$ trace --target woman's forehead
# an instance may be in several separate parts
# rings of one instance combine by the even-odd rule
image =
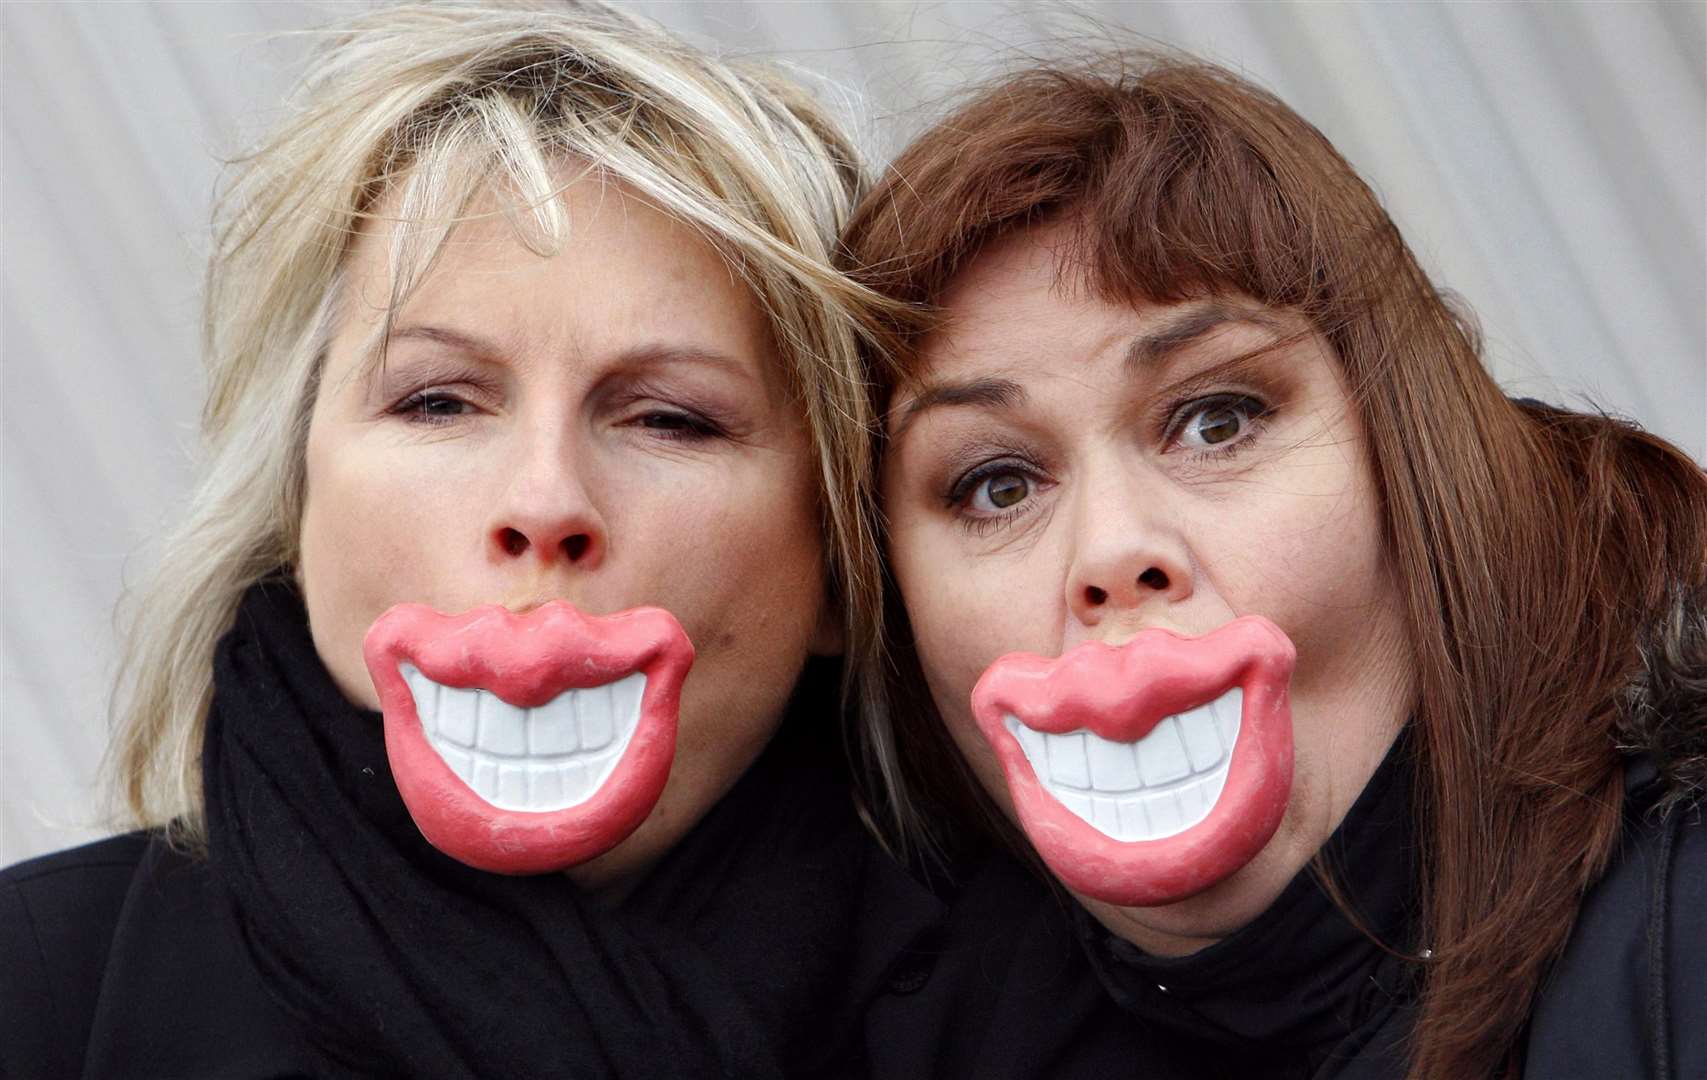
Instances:
[[[1211,343],[1227,348],[1253,348],[1310,335],[1311,323],[1296,310],[1271,307],[1242,294],[1206,291],[1171,301],[1119,300],[1102,295],[1060,272],[1060,264],[1045,237],[1043,243],[1018,239],[986,254],[955,279],[943,300],[941,322],[920,343],[902,388],[926,383],[945,372],[1008,367],[1070,367],[1076,361],[1118,349],[1133,370],[1157,367],[1180,352]]]
[[[342,338],[359,337],[377,346],[377,335],[421,326],[488,343],[493,351],[510,355],[554,342],[593,352],[639,337],[666,337],[675,346],[738,353],[767,361],[774,358],[768,321],[752,292],[719,251],[694,230],[611,180],[584,176],[557,195],[564,224],[560,242],[545,251],[530,241],[500,192],[485,192],[456,222],[416,222],[389,215],[384,202],[351,251]]]

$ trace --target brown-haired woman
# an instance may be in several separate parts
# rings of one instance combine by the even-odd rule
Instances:
[[[1216,68],[1176,58],[1117,56],[1078,66],[1031,70],[990,86],[908,148],[854,218],[846,256],[872,286],[941,314],[870,373],[885,428],[882,480],[902,675],[887,682],[893,728],[870,733],[891,792],[891,827],[916,836],[943,822],[1020,834],[1083,906],[1082,935],[1100,977],[1154,1047],[1150,1076],[1706,1076],[1707,828],[1687,805],[1707,762],[1707,637],[1699,604],[1707,567],[1707,477],[1679,450],[1620,421],[1508,400],[1483,367],[1475,333],[1426,277],[1372,193],[1321,134],[1278,99]]]

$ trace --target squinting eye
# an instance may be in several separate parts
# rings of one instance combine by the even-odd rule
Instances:
[[[1245,432],[1262,408],[1258,403],[1250,399],[1218,399],[1203,404],[1186,414],[1179,436],[1181,443],[1189,447],[1200,448],[1212,447],[1227,443]]]
[[[1020,502],[1030,494],[1031,488],[1030,480],[1022,474],[1013,472],[1002,472],[986,478],[972,492],[972,509],[989,512],[1008,509]]]
[[[682,440],[710,439],[720,434],[720,429],[713,423],[701,417],[682,412],[660,410],[646,413],[637,420],[641,428],[657,432],[660,437]]]
[[[429,395],[423,397],[417,406],[418,411],[430,415],[438,416],[459,415],[466,411],[467,403],[455,398],[439,395]]]
[[[443,423],[471,411],[470,403],[445,392],[424,391],[412,395],[398,404],[393,411],[415,423]]]

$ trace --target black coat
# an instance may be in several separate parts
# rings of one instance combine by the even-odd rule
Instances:
[[[1627,750],[1623,828],[1609,867],[1585,897],[1564,951],[1541,984],[1521,1046],[1525,1080],[1707,1080],[1707,594],[1683,598],[1643,645],[1644,667],[1627,691],[1615,738]],[[1234,1076],[1249,1080],[1376,1080],[1402,1075],[1418,988],[1413,966],[1372,946],[1305,875],[1248,928],[1200,953],[1174,962],[1144,957],[1082,918],[1087,951],[1098,973],[1147,1037],[1150,1080]],[[1401,854],[1412,842],[1401,742],[1360,797],[1326,850],[1345,890],[1369,926],[1401,950],[1418,950],[1414,905],[1407,903],[1415,863]]]
[[[1707,810],[1700,805],[1660,806],[1666,787],[1650,758],[1633,766],[1620,847],[1612,868],[1588,895],[1565,951],[1542,988],[1532,1019],[1524,1075],[1531,1080],[1649,1080],[1699,1080],[1707,1077]]]
[[[1609,871],[1586,897],[1566,949],[1541,988],[1532,1019],[1525,1073],[1528,1080],[1597,1080],[1608,1077],[1680,1080],[1707,1078],[1707,588],[1676,595],[1670,616],[1657,622],[1641,645],[1645,668],[1626,693],[1618,726],[1619,744],[1638,752],[1626,772],[1626,798],[1620,843]]]
[[[754,1074],[821,1077],[961,1075],[961,1064],[987,1059],[986,1077],[1104,1073],[1096,1054],[1119,1056],[1126,1027],[1088,975],[1063,906],[1038,882],[998,857],[972,864],[954,895],[932,893],[886,857],[858,822],[833,738],[835,672],[808,667],[776,737],[736,784],[614,907],[605,907],[556,875],[517,879],[485,874],[448,859],[420,839],[391,780],[377,717],[356,712],[324,673],[293,587],[269,583],[251,589],[218,652],[203,771],[211,855],[198,862],[141,833],[24,863],[0,875],[0,1076],[228,1077],[365,1073],[686,1077]]]
[[[1238,1077],[1242,1080],[1381,1080],[1402,1075],[1416,1003],[1415,973],[1402,961],[1375,948],[1339,912],[1308,876],[1302,876],[1253,925],[1205,952],[1173,962],[1141,957],[1086,920],[1086,950],[1146,1045],[1136,1053],[1151,1064],[1149,1080]],[[1613,862],[1585,900],[1565,950],[1541,986],[1524,1047],[1525,1080],[1707,1080],[1707,810],[1700,804],[1661,805],[1672,787],[1661,777],[1653,756],[1633,760],[1628,771],[1624,829]],[[1371,807],[1361,800],[1348,817],[1366,856],[1344,880],[1346,889],[1380,931],[1397,933],[1407,949],[1405,913],[1384,878],[1395,877],[1403,861],[1392,857],[1393,829],[1371,826]]]
[[[194,1077],[311,1075],[310,1061],[299,1032],[267,992],[247,954],[234,918],[207,869],[145,834],[134,832],[11,867],[0,880],[0,1062],[7,1077],[98,1077],[140,1075]]]
[[[242,944],[240,932],[206,865],[172,850],[157,837],[134,832],[19,864],[0,874],[0,1077],[103,1077],[241,1078],[315,1075],[302,1030],[272,999]],[[1087,970],[1059,901],[1008,860],[992,859],[969,881],[952,910],[924,892],[892,881],[874,891],[875,916],[927,927],[907,948],[879,943],[854,966],[876,964],[882,971],[864,1022],[861,1074],[882,1077],[974,1076],[992,1078],[1127,1075],[1134,1059],[1128,1026]]]
[[[305,1034],[274,1002],[208,869],[139,833],[24,863],[0,874],[0,1077],[113,1076],[226,1077],[312,1075]],[[1205,1058],[1174,1053],[1176,1038],[1121,1010],[1092,971],[1062,902],[1010,862],[992,856],[947,901],[921,888],[882,859],[863,860],[856,876],[863,930],[846,968],[861,1005],[840,1074],[891,1077],[1214,1077],[1257,1073],[1204,1067]],[[1623,839],[1608,872],[1587,897],[1565,952],[1541,989],[1526,1047],[1527,1076],[1539,1080],[1693,1080],[1707,1076],[1707,816],[1689,797],[1707,778],[1707,669],[1667,676],[1675,694],[1649,694],[1651,725],[1620,730],[1624,743],[1648,751],[1631,762]],[[1303,1075],[1394,1077],[1409,1019],[1404,983],[1386,963],[1364,973],[1355,955],[1344,968],[1361,988],[1351,1003],[1367,1023]],[[1301,995],[1317,968],[1272,1000]],[[1150,984],[1178,1006],[1185,983],[1165,990]],[[1278,1066],[1282,1055],[1257,1055],[1248,1064]],[[824,1017],[825,1040],[848,1038]],[[1379,810],[1384,796],[1366,791],[1371,808]]]
[[[0,1077],[252,1077],[313,1075],[302,1032],[268,994],[204,865],[173,851],[158,839],[136,832],[30,861],[0,873]],[[931,929],[888,960],[864,1023],[865,1073],[880,1077],[973,1076],[983,1077],[1138,1076],[1153,1053],[1134,1019],[1117,1012],[1084,964],[1057,902],[1009,862],[993,859],[964,889],[951,912],[921,891],[887,889],[885,918],[916,919]],[[1632,783],[1624,841],[1613,867],[1589,897],[1566,951],[1543,989],[1529,1039],[1527,1075],[1538,1080],[1688,1080],[1707,1076],[1707,829],[1700,806],[1655,817],[1653,803],[1662,788],[1645,762]]]

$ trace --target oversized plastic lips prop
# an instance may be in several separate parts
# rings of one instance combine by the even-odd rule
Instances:
[[[971,695],[975,720],[1003,767],[1020,823],[1039,854],[1065,885],[1083,895],[1124,906],[1151,906],[1179,901],[1209,888],[1247,864],[1271,839],[1287,806],[1292,783],[1293,747],[1288,690],[1296,653],[1289,639],[1266,618],[1242,617],[1201,638],[1188,638],[1160,629],[1145,630],[1120,647],[1088,642],[1053,660],[1023,653],[1001,657],[984,673]]]
[[[603,618],[588,617],[560,600],[519,615],[495,604],[450,617],[418,604],[398,604],[380,617],[365,636],[364,656],[382,705],[387,753],[400,793],[419,830],[435,847],[466,864],[503,874],[531,874],[560,870],[603,854],[629,835],[649,814],[666,784],[674,755],[680,688],[695,653],[677,620],[659,608],[640,608]]]

